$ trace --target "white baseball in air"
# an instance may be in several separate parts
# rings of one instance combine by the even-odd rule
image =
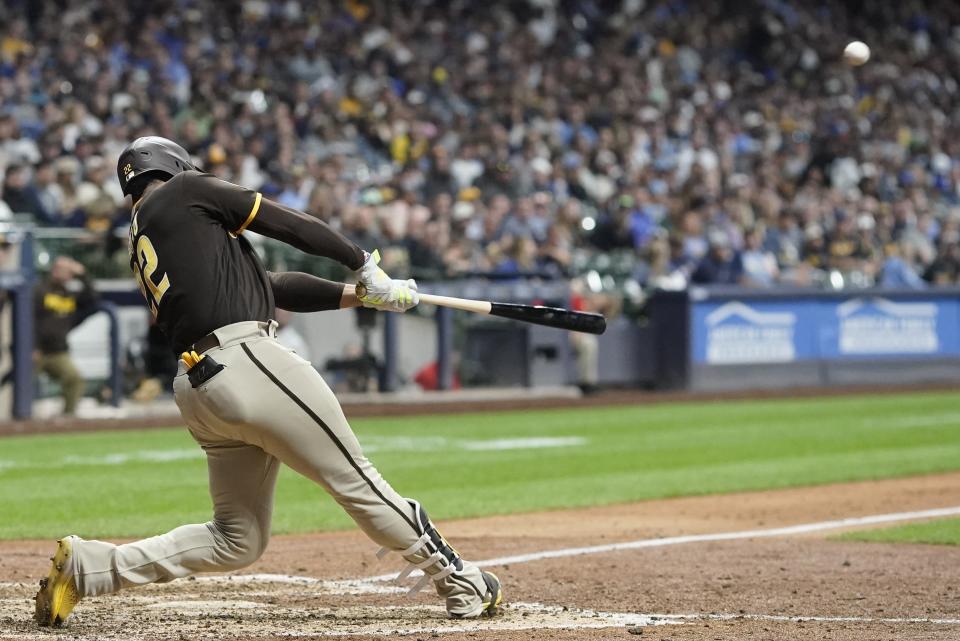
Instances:
[[[863,41],[853,41],[846,45],[844,52],[844,58],[847,63],[853,66],[858,66],[862,65],[868,61],[870,56],[870,49]]]

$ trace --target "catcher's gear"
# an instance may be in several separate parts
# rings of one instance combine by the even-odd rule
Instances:
[[[171,140],[157,136],[147,136],[136,139],[124,148],[119,157],[117,168],[118,178],[124,195],[132,195],[135,191],[131,185],[136,179],[146,175],[165,175],[167,179],[185,171],[196,169],[185,149]]]
[[[377,309],[383,311],[404,312],[420,303],[416,282],[412,279],[405,280],[391,279],[378,265],[380,258],[379,253],[376,249],[372,254],[367,254],[365,261],[359,272],[359,281],[356,287],[356,293],[357,297],[365,307]]]
[[[39,626],[60,626],[64,624],[81,598],[76,582],[76,566],[71,542],[78,537],[68,536],[58,542],[58,550],[51,560],[52,564],[48,577],[40,580],[40,589],[35,598],[35,619]]]

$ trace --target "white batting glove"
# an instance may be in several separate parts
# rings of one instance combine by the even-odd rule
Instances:
[[[359,280],[356,290],[356,294],[364,307],[372,308],[384,311],[404,312],[420,303],[416,283],[413,279],[405,280],[391,279],[378,265],[380,258],[379,253],[376,249],[372,254],[368,254],[366,259],[359,272]]]
[[[371,307],[381,311],[404,312],[419,304],[419,296],[416,282],[412,279],[407,280],[391,280],[392,288],[390,293],[385,302],[380,304],[368,304],[364,303],[366,307]]]
[[[377,265],[380,261],[379,251],[375,250],[371,253],[365,252],[365,260],[358,272],[358,298],[365,303],[370,302],[383,303],[389,295],[392,287],[392,279]]]

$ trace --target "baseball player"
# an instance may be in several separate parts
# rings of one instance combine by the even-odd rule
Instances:
[[[378,266],[378,253],[366,253],[322,221],[265,199],[257,193],[197,171],[184,148],[169,140],[152,136],[136,139],[120,155],[117,173],[124,193],[134,200],[130,230],[130,264],[151,312],[181,358],[174,384],[175,399],[191,434],[206,453],[214,512],[210,522],[182,526],[162,535],[122,545],[68,536],[59,541],[48,577],[41,579],[34,616],[41,626],[62,625],[82,597],[112,593],[126,587],[167,581],[201,572],[223,572],[247,567],[261,556],[269,539],[275,481],[281,462],[323,486],[374,542],[399,554],[411,564],[401,576],[418,567],[425,574],[417,589],[432,580],[451,617],[468,618],[494,614],[503,597],[498,577],[463,559],[441,536],[418,501],[400,496],[365,457],[333,393],[310,363],[276,341],[275,308],[304,312],[363,306],[402,313],[419,303],[414,280],[391,280]],[[308,253],[329,257],[356,271],[358,286],[331,282],[304,273],[267,273],[244,234],[247,229],[281,241]]]

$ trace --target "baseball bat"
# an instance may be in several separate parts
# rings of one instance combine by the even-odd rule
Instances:
[[[580,312],[560,308],[474,300],[420,293],[419,298],[421,303],[426,303],[474,313],[497,316],[539,325],[594,334],[603,334],[606,328],[605,318],[598,313]]]

